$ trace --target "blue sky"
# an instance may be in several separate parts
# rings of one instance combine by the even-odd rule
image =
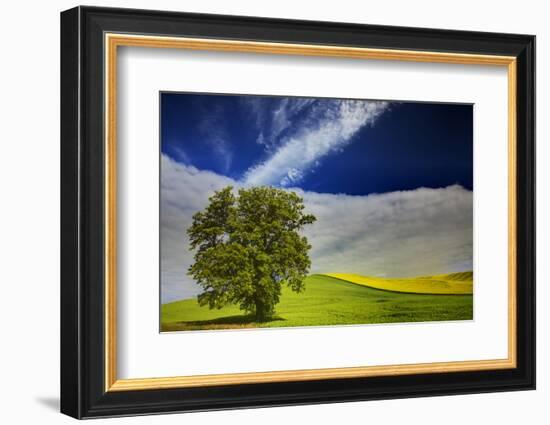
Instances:
[[[258,178],[260,166],[281,153],[281,149],[294,140],[310,138],[312,146],[325,137],[328,148],[311,153],[312,157],[305,161],[306,152],[298,148],[289,153],[299,165],[294,167],[289,159],[275,165],[282,173],[259,176],[258,183],[280,186],[300,187],[305,190],[326,193],[345,193],[351,195],[364,195],[423,187],[436,188],[456,184],[472,190],[473,109],[471,105],[451,104],[379,102],[378,109],[369,116],[364,107],[374,102],[349,100],[351,106],[346,117],[340,110],[343,100],[329,99],[162,93],[162,152],[177,161],[241,181],[253,180],[255,170]],[[338,127],[325,129],[339,119],[353,121]]]
[[[439,274],[473,269],[473,105],[416,103],[342,99],[161,93],[161,194],[160,199],[161,241],[161,299],[163,303],[196,296],[201,290],[186,273],[193,259],[186,233],[194,213],[204,209],[212,192],[228,185],[238,188],[259,185],[270,185],[295,191],[303,198],[306,209],[317,217],[317,221],[303,231],[311,245],[312,273],[342,272],[378,276],[407,276]]]

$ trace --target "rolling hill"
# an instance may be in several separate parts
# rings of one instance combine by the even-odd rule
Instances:
[[[272,321],[257,323],[253,317],[244,313],[236,306],[227,306],[219,310],[211,310],[207,307],[201,307],[195,298],[168,303],[161,306],[161,331],[166,332],[175,331],[272,327],[320,326],[453,320],[471,320],[473,316],[473,304],[471,272],[447,275],[400,279],[371,278],[348,274],[314,275],[306,277],[306,291],[298,295],[287,288],[283,288],[280,302],[276,307],[277,314]]]
[[[464,295],[473,293],[473,272],[461,272],[442,275],[416,277],[408,278],[388,278],[367,276],[363,276],[355,274],[333,273],[325,274],[327,276],[371,288],[396,292],[416,294],[451,295]]]

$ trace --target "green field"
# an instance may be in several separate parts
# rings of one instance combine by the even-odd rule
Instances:
[[[402,279],[390,279],[359,277],[367,280],[358,283],[347,281],[352,275],[345,275],[346,280],[342,280],[343,274],[337,278],[326,275],[314,275],[306,277],[306,291],[298,295],[287,288],[283,288],[280,302],[276,307],[276,316],[269,322],[255,322],[253,316],[247,315],[236,306],[227,306],[219,310],[211,310],[207,307],[200,307],[196,298],[178,301],[161,305],[161,331],[176,331],[268,327],[324,326],[333,325],[458,320],[471,320],[473,316],[473,298],[471,292],[445,295],[428,293],[423,288],[422,282],[432,287],[445,287],[450,282],[464,282],[458,286],[464,290],[464,285],[472,286],[472,272],[467,272],[460,277],[456,274]],[[394,285],[391,289],[376,289],[366,285],[368,279],[382,281],[384,285]],[[403,281],[418,293],[399,292],[399,281]]]

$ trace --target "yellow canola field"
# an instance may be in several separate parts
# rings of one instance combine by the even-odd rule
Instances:
[[[422,294],[460,295],[473,294],[473,272],[463,272],[461,273],[453,273],[445,275],[427,276],[404,278],[390,278],[363,276],[355,274],[339,273],[326,273],[325,275],[345,281],[356,284],[376,289],[396,292]]]

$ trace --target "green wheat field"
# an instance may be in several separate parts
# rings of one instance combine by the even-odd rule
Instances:
[[[469,320],[473,319],[473,273],[470,271],[443,275],[403,278],[385,278],[336,273],[311,275],[306,278],[305,292],[297,294],[284,286],[279,303],[276,307],[276,315],[268,322],[256,322],[253,316],[245,314],[236,306],[227,306],[218,310],[199,306],[196,298],[182,300],[161,305],[161,332],[177,331],[277,327],[293,327],[412,322]]]

